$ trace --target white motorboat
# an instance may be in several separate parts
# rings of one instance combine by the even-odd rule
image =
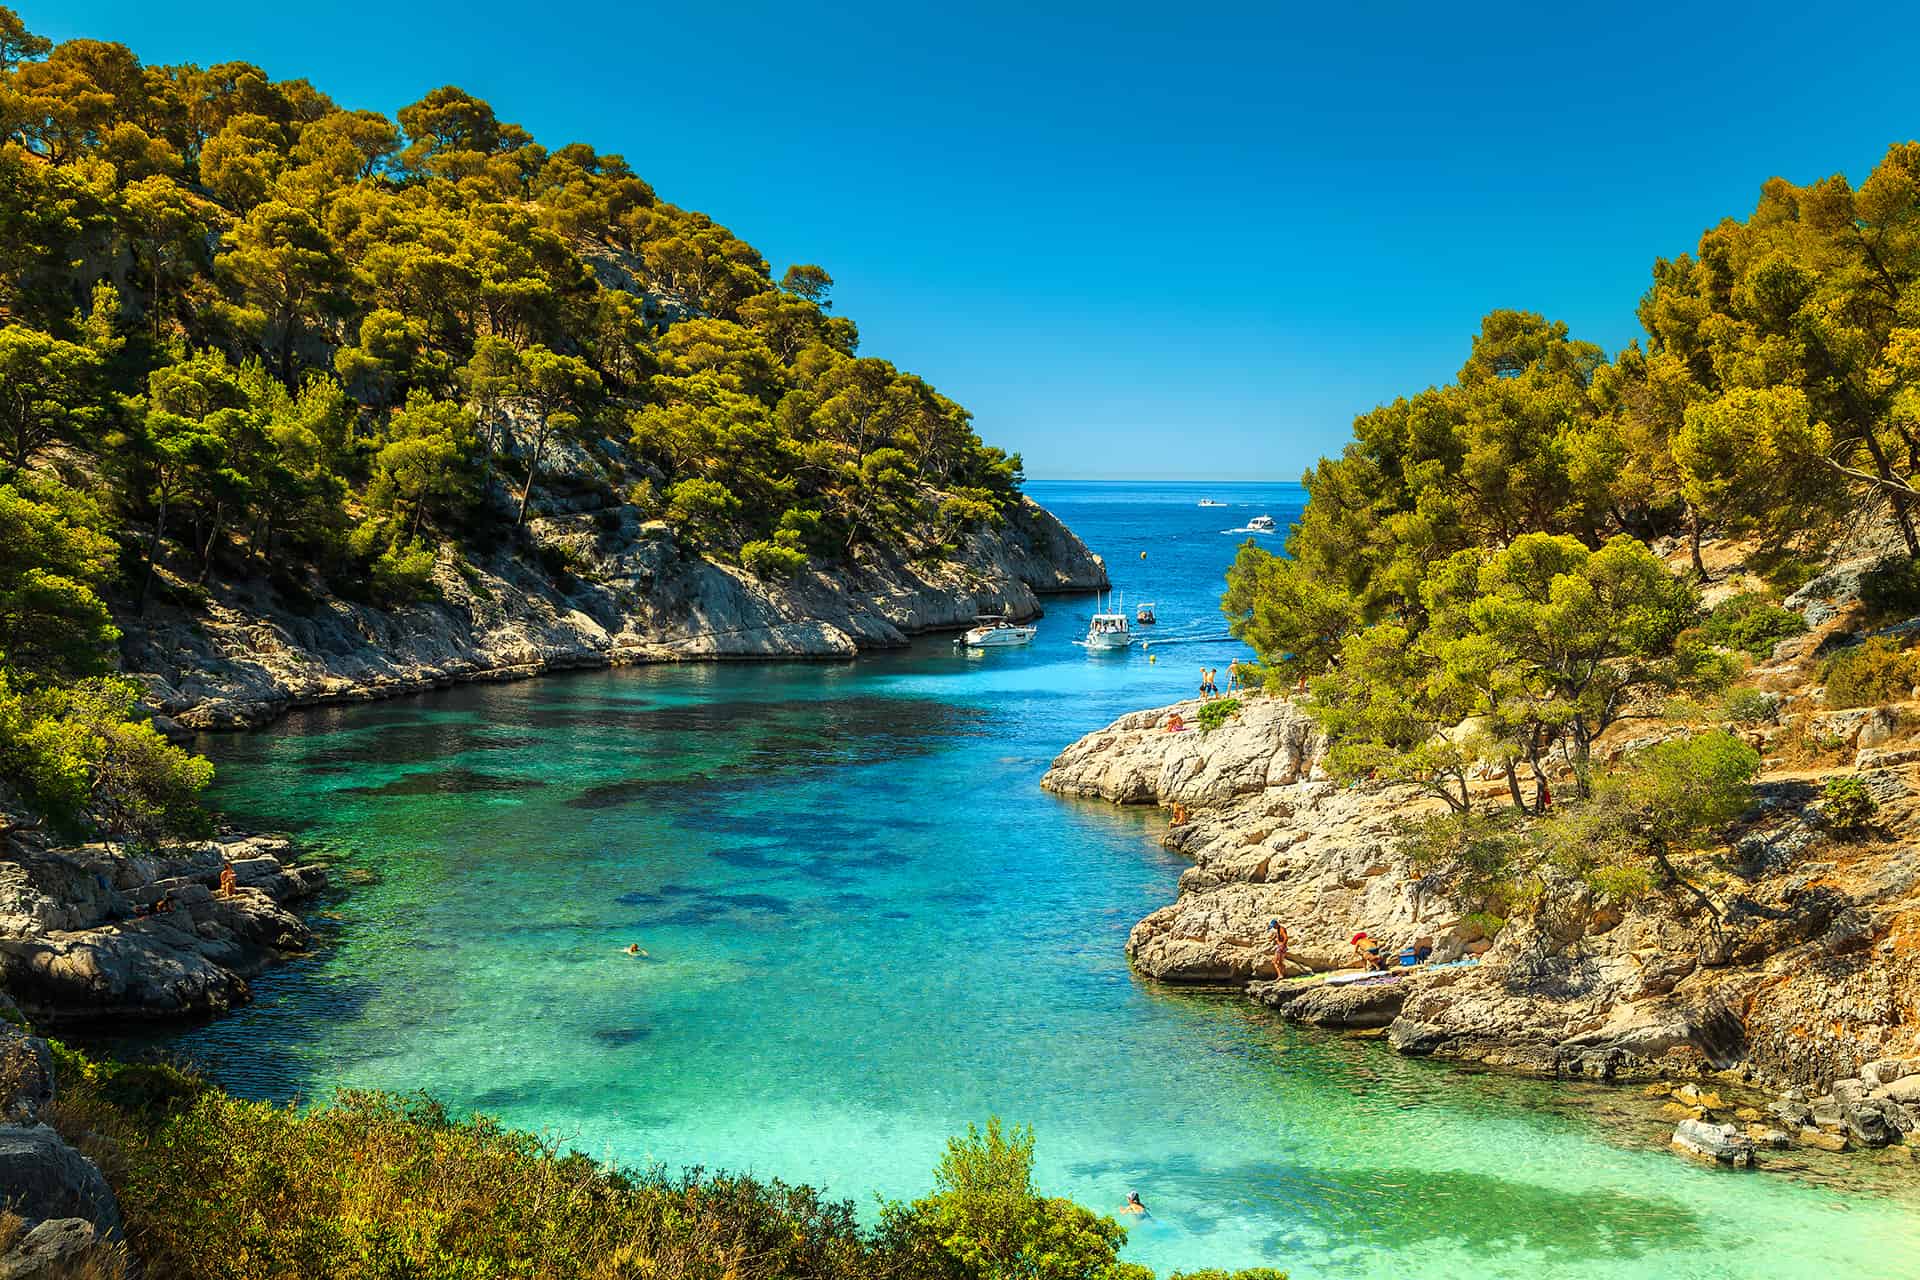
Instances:
[[[1131,647],[1131,636],[1128,619],[1119,599],[1115,597],[1108,601],[1108,611],[1098,611],[1093,614],[1083,645],[1091,651],[1104,652],[1122,651]]]
[[[1248,531],[1268,533],[1277,531],[1277,523],[1271,515],[1262,514],[1249,519],[1247,525]]]
[[[1004,647],[1028,644],[1037,633],[1037,627],[1031,624],[1015,623],[1001,616],[983,616],[976,620],[979,624],[965,632],[959,643],[972,648]]]

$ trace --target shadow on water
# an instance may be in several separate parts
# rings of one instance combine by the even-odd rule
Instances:
[[[441,794],[465,794],[500,793],[536,789],[548,785],[540,779],[494,774],[463,768],[451,768],[406,774],[385,784],[340,788],[333,794],[370,797],[396,797]]]

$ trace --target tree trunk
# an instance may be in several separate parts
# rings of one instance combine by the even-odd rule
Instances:
[[[1874,462],[1876,471],[1889,493],[1894,513],[1910,557],[1920,557],[1920,539],[1917,535],[1906,497],[1898,488],[1885,453],[1870,426],[1864,434],[1864,441]]]
[[[202,585],[209,579],[212,549],[221,529],[222,504],[216,503],[211,518],[209,530],[201,548],[202,570],[198,580]]]
[[[1687,518],[1690,555],[1693,569],[1699,582],[1704,584],[1711,580],[1702,558],[1700,543],[1700,522],[1698,512],[1692,503],[1686,503],[1685,507]]]
[[[147,552],[147,565],[136,605],[136,616],[143,616],[154,576],[157,553],[163,538],[168,508],[168,502],[164,492],[159,501],[154,529],[149,541]]]
[[[536,479],[538,466],[543,452],[547,429],[544,418],[536,436],[529,460],[527,478],[523,491],[515,524],[516,530],[524,525],[531,491]]]

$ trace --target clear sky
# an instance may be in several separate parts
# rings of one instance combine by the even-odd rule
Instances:
[[[1482,313],[1502,305],[1544,311],[1612,350],[1636,336],[1633,311],[1654,257],[1689,250],[1712,221],[1749,212],[1765,177],[1863,176],[1891,142],[1920,136],[1920,25],[1872,8],[1849,20],[1814,4],[1606,6],[1317,4],[795,4],[398,0],[246,5],[166,0],[10,0],[35,31],[123,40],[149,61],[254,60],[279,79],[305,76],[344,105],[392,111],[444,82],[475,92],[552,147],[577,139],[623,155],[666,199],[711,213],[774,263],[820,262],[837,278],[836,305],[861,325],[864,350],[922,374],[973,411],[984,436],[1023,453],[1034,477],[1290,478],[1344,441],[1355,412],[1451,376]]]

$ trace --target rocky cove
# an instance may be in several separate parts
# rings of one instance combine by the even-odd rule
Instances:
[[[1128,715],[1068,746],[1041,783],[1058,794],[1177,810],[1161,842],[1191,861],[1174,900],[1134,926],[1126,950],[1137,972],[1164,983],[1230,985],[1293,1022],[1381,1037],[1393,1051],[1542,1076],[1643,1084],[1665,1103],[1679,1149],[1742,1164],[1760,1147],[1888,1148],[1886,1158],[1907,1157],[1920,1110],[1920,1044],[1913,1019],[1920,988],[1914,929],[1920,918],[1920,869],[1902,835],[1855,843],[1827,834],[1808,775],[1762,779],[1758,804],[1738,836],[1717,926],[1673,896],[1652,895],[1624,910],[1598,909],[1573,922],[1514,920],[1492,936],[1397,850],[1396,821],[1441,807],[1412,788],[1334,783],[1316,767],[1323,745],[1309,717],[1287,699],[1245,698],[1237,713],[1209,733],[1194,727],[1201,704],[1190,701]],[[1912,763],[1872,734],[1855,761],[1878,803],[1884,832],[1910,832],[1920,817]],[[1326,972],[1360,967],[1348,938],[1363,929],[1395,951],[1419,938],[1432,940],[1431,963],[1364,981],[1328,985]],[[1310,974],[1275,981],[1266,924],[1275,918],[1291,931],[1290,962]]]

